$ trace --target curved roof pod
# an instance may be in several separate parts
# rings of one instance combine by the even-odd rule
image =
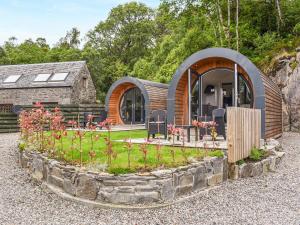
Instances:
[[[168,85],[166,84],[144,80],[128,76],[120,79],[113,83],[108,92],[106,96],[105,103],[105,108],[108,113],[108,117],[113,120],[113,124],[124,124],[120,116],[120,102],[124,93],[128,90],[135,87],[139,88],[144,98],[145,102],[145,112],[146,122],[149,115],[152,110],[160,109],[167,110],[167,101]]]
[[[254,101],[253,108],[261,109],[262,125],[262,137],[271,137],[280,133],[282,133],[281,121],[282,119],[279,112],[276,112],[277,125],[272,124],[272,112],[265,114],[273,106],[270,102],[271,98],[273,102],[275,101],[278,106],[276,110],[281,110],[281,96],[280,91],[276,84],[272,82],[269,78],[262,74],[260,70],[245,56],[238,52],[227,48],[208,48],[195,53],[186,59],[177,69],[171,81],[168,93],[168,123],[172,123],[175,117],[178,122],[178,115],[182,115],[184,116],[188,114],[184,109],[187,102],[186,98],[187,88],[186,82],[187,82],[187,71],[190,68],[200,74],[202,74],[210,70],[220,68],[227,68],[234,69],[234,64],[238,64],[238,72],[244,76],[249,82],[253,92]]]

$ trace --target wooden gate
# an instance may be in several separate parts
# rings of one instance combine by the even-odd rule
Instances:
[[[228,155],[228,162],[233,163],[239,160],[246,158],[250,155],[251,149],[254,147],[260,147],[261,129],[261,111],[258,109],[254,109],[235,107],[227,107],[227,133]]]

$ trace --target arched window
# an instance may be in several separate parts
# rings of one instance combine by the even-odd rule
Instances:
[[[139,88],[132,88],[128,90],[123,94],[123,95],[120,102],[120,116],[124,123],[144,123],[145,121],[145,101],[143,96]]]

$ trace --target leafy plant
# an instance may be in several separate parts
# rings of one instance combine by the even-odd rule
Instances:
[[[245,163],[245,160],[242,159],[236,162],[237,165],[241,165]]]
[[[144,165],[144,169],[148,168],[147,167],[147,163],[148,149],[149,144],[148,140],[145,140],[144,143],[140,144],[139,147],[140,152],[142,153]]]
[[[132,143],[130,138],[129,140],[127,139],[124,140],[125,145],[124,147],[127,151],[127,155],[128,167],[130,170],[131,166],[131,160],[130,158],[131,152],[133,148],[133,143]]]
[[[111,132],[112,120],[108,118],[102,122],[99,123],[99,124],[102,128],[106,128],[107,132],[107,137],[104,137],[105,142],[106,146],[106,148],[105,152],[104,152],[107,157],[107,162],[108,166],[110,166],[112,162],[112,159],[117,157],[117,152],[113,150],[112,145],[111,136]]]
[[[251,152],[249,158],[252,160],[257,161],[261,160],[264,155],[264,152],[261,150],[255,147],[254,146],[251,150]]]
[[[18,145],[19,151],[22,152],[26,149],[26,144],[22,142],[21,141]]]
[[[208,154],[209,156],[214,157],[223,158],[224,156],[224,154],[222,150],[213,150],[215,151],[210,151]]]

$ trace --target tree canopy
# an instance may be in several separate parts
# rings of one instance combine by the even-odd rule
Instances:
[[[14,64],[65,61],[86,60],[97,89],[98,98],[103,101],[108,88],[113,82],[121,77],[128,75],[161,82],[169,82],[179,64],[187,57],[195,52],[208,47],[226,47],[238,50],[249,58],[263,70],[268,67],[273,57],[278,54],[285,52],[291,53],[300,43],[300,0],[260,0],[254,1],[238,0],[162,0],[157,10],[149,7],[142,3],[131,2],[117,6],[111,10],[106,20],[100,22],[89,32],[85,36],[85,43],[80,37],[80,31],[74,27],[52,47],[48,45],[44,36],[35,40],[30,39],[18,44],[15,37],[10,38],[0,49],[0,64]]]

